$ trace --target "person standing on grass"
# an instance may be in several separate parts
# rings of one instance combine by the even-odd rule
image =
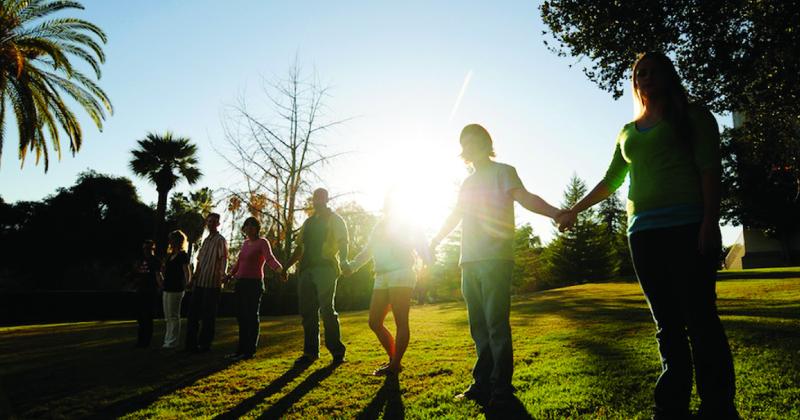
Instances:
[[[655,388],[654,419],[690,418],[689,406],[692,389],[692,367],[694,363],[697,390],[701,400],[698,417],[712,419],[735,419],[739,417],[734,404],[735,380],[731,351],[717,312],[715,286],[721,240],[719,226],[720,184],[720,137],[716,120],[706,108],[690,102],[673,63],[661,52],[651,52],[641,55],[633,66],[632,79],[634,98],[639,111],[635,119],[624,126],[618,136],[612,161],[602,181],[559,220],[561,229],[568,229],[574,224],[578,213],[601,201],[618,189],[628,174],[630,181],[628,200],[628,233],[630,250],[636,274],[656,324],[656,336],[662,363],[662,371]]]
[[[512,401],[514,388],[511,383],[513,372],[513,357],[510,322],[510,294],[513,266],[513,242],[515,229],[514,202],[535,213],[554,218],[561,212],[538,196],[528,192],[512,166],[494,161],[493,141],[485,128],[477,124],[470,124],[463,129],[460,136],[461,157],[472,166],[473,172],[464,181],[460,189],[457,205],[430,244],[433,250],[460,222],[462,227],[460,266],[462,271],[462,292],[466,302],[471,336],[474,340],[478,357],[472,372],[473,382],[464,392],[456,396],[457,400],[469,399],[493,408],[504,408]]]
[[[188,243],[186,235],[181,230],[174,230],[168,236],[168,247],[164,273],[162,301],[165,320],[165,332],[163,348],[176,348],[179,342],[180,330],[181,303],[183,298],[186,285],[191,281],[190,258],[186,251]]]
[[[228,255],[227,243],[224,237],[219,233],[220,215],[216,213],[210,213],[206,218],[206,227],[209,233],[203,241],[199,250],[194,274],[189,284],[192,291],[189,309],[186,342],[186,352],[204,352],[209,351],[215,334],[215,322],[222,283],[225,273]]]
[[[319,319],[321,315],[325,330],[325,345],[332,355],[334,364],[345,362],[345,348],[341,340],[338,316],[334,307],[335,291],[338,277],[341,271],[346,275],[350,275],[350,270],[345,260],[348,256],[348,234],[347,227],[343,219],[328,207],[328,191],[320,187],[313,192],[312,201],[314,212],[303,224],[297,236],[297,247],[287,263],[286,270],[299,261],[298,286],[299,307],[304,333],[304,353],[294,362],[298,365],[309,365],[319,358]]]
[[[134,273],[136,292],[137,322],[138,326],[137,333],[137,342],[135,347],[140,348],[144,348],[149,347],[153,333],[153,321],[155,304],[157,299],[158,286],[161,281],[161,262],[155,255],[155,243],[151,240],[145,240],[142,245],[142,255],[137,261],[134,267]]]
[[[239,340],[236,352],[228,356],[235,360],[252,358],[255,354],[260,332],[260,323],[259,314],[261,299],[265,291],[263,267],[265,263],[276,273],[282,273],[283,267],[273,254],[269,242],[264,238],[260,236],[261,226],[259,221],[254,217],[249,217],[244,222],[242,230],[246,236],[234,266],[226,279],[235,278],[235,300],[237,308],[237,319],[239,330]]]
[[[398,206],[391,201],[396,198],[389,195],[385,202],[382,219],[378,221],[371,234],[365,247],[348,265],[354,272],[372,258],[374,262],[375,278],[369,312],[369,325],[388,355],[390,360],[372,373],[377,376],[396,375],[402,370],[401,361],[410,341],[409,312],[411,297],[418,276],[414,269],[417,254],[428,266],[432,263],[430,251],[423,235],[409,223],[398,213]],[[396,340],[384,325],[384,320],[391,308],[396,327]]]

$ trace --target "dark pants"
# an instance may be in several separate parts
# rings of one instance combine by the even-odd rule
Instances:
[[[153,320],[155,313],[155,306],[158,295],[157,291],[155,290],[137,291],[136,296],[136,307],[138,328],[137,337],[137,346],[146,347],[150,345],[153,333]]]
[[[238,279],[235,288],[235,299],[237,307],[237,319],[239,330],[239,343],[237,349],[237,353],[251,356],[255,353],[260,333],[260,325],[259,312],[262,296],[264,292],[263,283],[261,279]]]
[[[341,340],[338,315],[334,308],[335,292],[338,274],[334,266],[321,266],[317,267],[304,268],[299,274],[298,287],[299,309],[301,314],[304,333],[304,354],[313,357],[319,357],[319,319],[321,315],[325,330],[325,345],[334,357],[343,357],[346,350]]]
[[[474,383],[470,386],[480,392],[499,394],[506,394],[514,392],[511,382],[513,373],[513,354],[510,321],[510,289],[512,277],[513,262],[502,260],[488,260],[462,264],[462,292],[467,306],[470,332],[476,347],[477,359],[472,371]]]
[[[186,344],[186,349],[209,349],[213,340],[215,332],[215,321],[220,293],[220,288],[213,288],[195,287],[192,292],[188,313]]]
[[[692,369],[694,364],[697,388],[701,401],[700,412],[715,418],[734,418],[736,411],[734,407],[735,382],[732,358],[726,335],[717,313],[715,288],[717,263],[717,255],[703,256],[698,250],[698,224],[649,230],[633,233],[629,239],[634,268],[656,324],[656,335],[663,369],[655,389],[655,411],[675,416],[683,416],[688,413],[692,384]]]

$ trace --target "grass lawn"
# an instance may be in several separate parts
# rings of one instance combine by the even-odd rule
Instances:
[[[304,371],[291,368],[303,345],[298,316],[262,319],[262,334],[257,357],[229,365],[222,356],[234,349],[237,330],[233,319],[220,319],[214,349],[207,354],[191,355],[158,349],[133,349],[135,322],[99,322],[6,328],[0,329],[0,408],[18,418],[215,418],[377,418],[483,417],[484,413],[474,403],[455,403],[452,397],[469,384],[474,354],[463,304],[455,303],[412,307],[412,340],[399,382],[371,376],[370,372],[386,358],[366,323],[366,311],[341,314],[343,337],[348,349],[348,362],[333,368],[328,354]],[[512,311],[515,357],[514,383],[521,404],[516,414],[538,418],[647,418],[654,384],[660,370],[652,320],[636,283],[606,283],[556,289],[515,299]],[[764,280],[731,280],[718,283],[719,308],[732,345],[737,373],[737,403],[743,418],[800,418],[800,278]],[[156,337],[163,333],[163,322],[156,323]]]

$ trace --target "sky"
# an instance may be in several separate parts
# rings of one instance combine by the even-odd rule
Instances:
[[[428,232],[437,229],[455,199],[457,185],[468,174],[459,157],[458,135],[464,124],[481,123],[493,136],[498,161],[515,166],[527,189],[558,206],[570,177],[576,173],[591,189],[602,177],[611,158],[617,133],[632,117],[633,109],[629,91],[617,101],[586,78],[581,69],[588,61],[557,56],[546,48],[537,1],[415,1],[393,2],[300,0],[289,2],[245,0],[217,1],[140,0],[135,2],[84,0],[85,10],[69,13],[99,25],[109,37],[100,85],[110,97],[115,110],[100,133],[78,109],[84,129],[84,144],[74,157],[66,152],[60,161],[52,160],[47,174],[29,158],[21,170],[15,151],[17,139],[7,126],[4,153],[0,161],[0,195],[6,201],[39,200],[61,188],[73,185],[78,174],[86,170],[132,178],[142,199],[148,203],[156,202],[155,188],[129,171],[130,152],[147,133],[171,132],[191,138],[198,146],[203,178],[194,187],[181,184],[173,191],[187,191],[206,186],[218,189],[234,185],[242,181],[217,153],[225,144],[222,123],[240,99],[268,121],[273,116],[262,92],[265,83],[285,76],[296,59],[306,75],[314,75],[331,90],[325,106],[331,120],[349,120],[317,138],[332,152],[346,152],[323,169],[321,185],[339,197],[332,205],[354,200],[370,211],[379,211],[387,189],[398,186],[418,192],[409,207]],[[529,223],[545,241],[552,239],[554,228],[548,219],[517,208],[517,224]],[[741,229],[725,226],[722,241],[732,244]],[[730,118],[717,116],[720,125],[731,125]]]

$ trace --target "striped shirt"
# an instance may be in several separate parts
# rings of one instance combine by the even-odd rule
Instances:
[[[208,235],[203,241],[198,253],[197,262],[193,283],[198,287],[211,288],[221,288],[222,279],[226,269],[228,253],[227,244],[225,239],[219,232],[215,232]]]

